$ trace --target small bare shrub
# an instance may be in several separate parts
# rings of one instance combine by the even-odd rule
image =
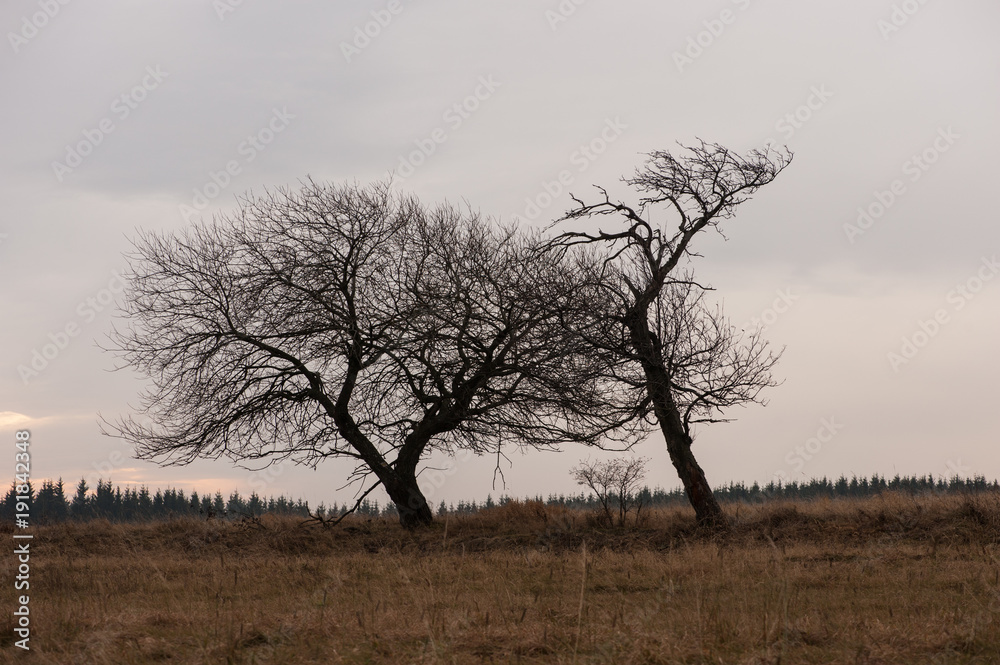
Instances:
[[[619,459],[602,462],[584,461],[570,471],[579,484],[587,487],[596,494],[602,508],[604,516],[609,526],[613,526],[615,522],[612,505],[617,504],[618,527],[625,526],[629,510],[635,509],[637,524],[643,505],[638,495],[639,484],[645,475],[647,458]]]

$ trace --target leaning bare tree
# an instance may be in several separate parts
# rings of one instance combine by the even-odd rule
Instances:
[[[387,182],[367,187],[321,185],[308,181],[299,192],[283,190],[245,199],[237,212],[173,235],[141,234],[134,242],[124,313],[128,324],[111,335],[122,362],[152,380],[137,414],[106,425],[107,432],[133,442],[140,457],[171,465],[225,456],[239,462],[272,463],[285,459],[314,466],[328,457],[356,460],[355,480],[383,486],[406,527],[431,523],[433,514],[417,482],[420,464],[433,449],[498,454],[505,443],[544,448],[564,442],[600,443],[609,437],[627,442],[638,434],[626,411],[606,399],[609,363],[563,325],[589,306],[572,287],[582,262],[536,251],[537,238],[446,206],[428,209],[414,199],[394,194]]]
[[[556,223],[610,215],[621,219],[619,228],[612,230],[562,232],[549,245],[557,250],[585,246],[601,248],[605,258],[579,289],[588,292],[596,310],[586,326],[575,331],[589,343],[621,360],[613,375],[620,386],[639,391],[634,405],[636,417],[655,419],[666,441],[668,452],[700,523],[717,524],[723,513],[692,450],[694,424],[719,421],[725,408],[756,401],[762,388],[772,385],[770,371],[776,360],[756,331],[745,336],[730,326],[720,312],[703,305],[703,289],[685,272],[696,234],[734,216],[737,207],[758,189],[771,182],[790,163],[792,153],[754,150],[744,157],[716,144],[701,142],[678,158],[668,152],[652,152],[647,163],[625,182],[642,193],[636,206],[613,200],[600,188],[602,199],[590,204],[574,197],[577,206]]]

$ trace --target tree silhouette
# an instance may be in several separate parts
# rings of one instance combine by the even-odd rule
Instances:
[[[594,232],[572,230],[561,233],[549,246],[558,250],[583,246],[601,250],[605,259],[581,286],[594,306],[594,316],[576,331],[596,347],[620,359],[614,374],[622,393],[632,394],[636,417],[652,417],[659,424],[672,461],[700,523],[720,523],[722,513],[702,470],[691,451],[694,423],[718,421],[720,412],[734,405],[755,401],[761,389],[771,384],[769,371],[776,360],[756,332],[744,336],[732,329],[720,313],[702,305],[701,288],[685,271],[694,238],[702,231],[717,227],[757,190],[771,182],[791,161],[791,153],[755,150],[743,157],[720,145],[700,142],[679,158],[666,151],[651,152],[647,163],[625,182],[642,193],[635,206],[612,200],[602,187],[600,200],[589,204],[574,196],[575,207],[556,223],[608,216],[621,220],[616,228]]]
[[[429,210],[412,198],[395,195],[388,184],[331,186],[308,182],[298,191],[283,190],[245,199],[237,212],[175,235],[142,234],[136,239],[124,309],[129,325],[113,334],[114,348],[126,365],[149,377],[153,387],[143,395],[141,413],[148,423],[130,416],[107,426],[106,432],[130,440],[141,458],[182,465],[200,457],[271,463],[287,458],[313,466],[330,457],[350,458],[358,464],[353,478],[382,485],[398,509],[401,523],[410,527],[431,522],[432,513],[416,480],[421,461],[433,450],[500,454],[505,443],[542,448],[566,442],[632,441],[642,428],[608,396],[609,361],[563,325],[590,308],[574,287],[584,254],[541,253],[538,238],[444,205]]]

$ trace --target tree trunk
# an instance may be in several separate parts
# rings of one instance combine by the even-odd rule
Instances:
[[[661,388],[668,385],[666,374],[661,368],[652,368],[652,372],[647,370],[647,388],[653,403],[654,411],[665,439],[670,458],[681,480],[688,498],[695,511],[698,524],[716,526],[723,524],[723,515],[721,507],[715,497],[702,469],[696,460],[691,449],[693,441],[684,428],[680,414],[669,391]]]
[[[383,479],[382,482],[390,498],[396,506],[399,516],[400,524],[407,529],[413,529],[430,525],[433,521],[433,513],[418,485],[414,474],[407,474],[393,473],[391,478]]]
[[[341,435],[355,448],[369,468],[378,478],[396,506],[401,525],[409,529],[430,525],[433,521],[433,514],[416,481],[416,465],[423,447],[413,450],[416,446],[407,442],[400,454],[404,458],[403,463],[394,468],[386,462],[382,454],[363,433],[350,414],[348,405],[357,377],[359,363],[354,362],[348,373],[336,404],[326,403],[327,411],[333,418]]]
[[[429,525],[433,522],[433,514],[415,479],[409,480],[400,479],[390,484],[383,483],[391,499],[396,506],[399,516],[400,523],[404,528],[413,529]]]
[[[415,466],[420,454],[414,455],[410,454],[404,464],[397,464],[395,468],[386,462],[382,455],[360,430],[349,415],[345,413],[346,409],[337,413],[337,423],[341,433],[360,454],[369,468],[377,477],[396,506],[401,525],[409,529],[430,525],[433,521],[433,514],[417,483]],[[409,452],[405,445],[402,452]]]
[[[683,484],[687,496],[696,513],[696,518],[699,524],[709,526],[718,526],[724,524],[724,517],[721,507],[715,497],[702,469],[691,452],[691,438],[682,432],[678,435],[671,436],[666,430],[670,429],[661,422],[661,428],[665,437],[670,458]]]
[[[724,517],[721,507],[715,497],[702,469],[691,451],[693,441],[685,429],[682,419],[671,392],[669,376],[663,365],[661,349],[656,338],[651,335],[643,317],[638,319],[640,323],[629,326],[633,344],[643,358],[642,365],[645,377],[647,393],[651,400],[655,414],[665,439],[670,458],[681,480],[688,498],[695,511],[698,524],[708,526],[720,526],[724,524]]]
[[[695,511],[698,524],[716,526],[723,523],[723,515],[721,507],[715,497],[702,469],[691,451],[692,439],[684,430],[679,413],[670,394],[663,395],[661,391],[651,391],[655,412],[665,439],[670,458],[681,480],[688,498]]]

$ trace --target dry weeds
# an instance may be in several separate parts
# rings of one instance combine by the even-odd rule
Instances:
[[[636,529],[605,530],[592,515],[518,502],[481,514],[449,519],[424,532],[408,533],[386,520],[355,520],[330,530],[282,519],[244,525],[214,521],[173,521],[145,525],[71,524],[36,529],[32,560],[32,652],[14,648],[10,611],[0,622],[0,662],[69,664],[186,663],[694,663],[884,663],[1000,663],[1000,496],[906,498],[890,495],[867,500],[727,506],[734,525],[728,533],[700,532],[685,509],[652,511]],[[13,608],[13,584],[2,590],[4,607]],[[12,579],[13,555],[0,561],[8,580]]]

